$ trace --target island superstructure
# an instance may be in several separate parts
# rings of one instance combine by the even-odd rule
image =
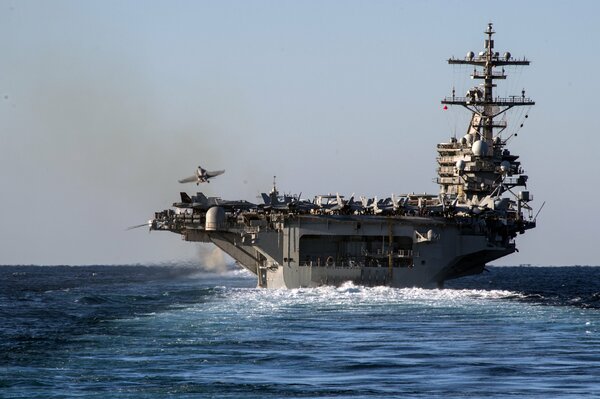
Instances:
[[[536,226],[530,202],[533,198],[526,189],[527,176],[523,172],[519,158],[506,148],[511,137],[503,136],[509,124],[503,116],[512,107],[531,106],[535,103],[522,92],[513,96],[499,97],[494,94],[496,82],[507,78],[505,66],[529,66],[527,59],[516,59],[508,52],[501,54],[494,50],[493,27],[490,22],[485,33],[485,49],[477,54],[469,52],[464,59],[449,58],[448,63],[473,66],[472,79],[480,83],[461,96],[452,95],[441,100],[444,106],[460,106],[466,108],[471,116],[464,137],[451,137],[450,142],[438,144],[437,151],[439,194],[402,194],[379,200],[375,198],[345,198],[339,195],[316,196],[313,200],[304,200],[296,196],[280,195],[274,182],[272,192],[263,194],[263,204],[256,204],[245,201],[228,201],[198,193],[193,197],[181,192],[181,201],[173,204],[173,208],[157,213],[149,223],[151,230],[170,231],[181,235],[185,241],[212,243],[231,256],[237,263],[257,276],[257,286],[269,288],[292,288],[337,285],[350,281],[362,285],[385,285],[395,287],[443,287],[446,280],[482,272],[487,263],[516,251],[515,237]]]

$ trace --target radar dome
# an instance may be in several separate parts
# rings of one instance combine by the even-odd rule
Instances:
[[[509,171],[511,166],[510,162],[506,161],[502,161],[500,167],[502,172],[504,172],[504,173]]]
[[[214,206],[207,211],[206,216],[205,231],[215,231],[224,230],[226,223],[226,216],[225,211],[222,207]]]
[[[461,159],[456,162],[456,169],[461,172],[464,171],[465,167],[465,163],[464,160]]]
[[[473,144],[471,148],[473,153],[476,157],[482,157],[487,155],[488,149],[488,144],[482,140],[478,140],[473,143]]]

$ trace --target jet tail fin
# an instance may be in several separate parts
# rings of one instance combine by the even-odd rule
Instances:
[[[207,204],[208,203],[208,199],[202,192],[198,192],[195,197],[197,203],[198,202],[203,204]]]
[[[269,196],[265,193],[261,193],[262,198],[265,205],[269,205],[271,204],[271,200]]]
[[[185,192],[180,192],[181,202],[187,204],[192,203],[192,200],[190,196]]]

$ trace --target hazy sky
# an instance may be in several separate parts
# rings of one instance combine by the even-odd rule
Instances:
[[[519,94],[523,87],[537,103],[509,149],[521,157],[537,207],[546,200],[537,228],[518,238],[519,253],[500,260],[495,264],[531,263],[545,265],[600,264],[599,158],[600,136],[597,125],[600,59],[600,2],[503,1],[499,2],[441,1],[0,1],[0,202],[3,216],[0,225],[0,264],[112,264],[192,260],[198,257],[198,244],[185,243],[175,234],[123,229],[143,222],[178,199],[180,189],[195,193],[196,185],[181,186],[176,180],[191,174],[199,163],[209,169],[227,169],[227,173],[202,188],[206,194],[255,201],[259,192],[268,190],[275,174],[282,191],[311,195],[332,192],[383,197],[395,192],[436,192],[436,144],[466,131],[466,112],[458,108],[443,111],[439,101],[456,86],[459,95],[469,87],[468,69],[446,65],[450,56],[462,57],[469,51],[482,51],[485,25],[494,21],[496,50],[532,59],[531,67],[508,71],[510,80],[500,83],[499,94]]]

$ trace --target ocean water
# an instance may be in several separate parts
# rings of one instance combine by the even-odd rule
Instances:
[[[444,290],[369,288],[351,285],[294,290],[256,290],[254,277],[239,270],[214,275],[191,267],[161,266],[106,266],[60,267],[4,266],[0,268],[0,397],[5,398],[355,398],[563,398],[600,397],[600,267],[490,267],[488,273],[449,282]]]

